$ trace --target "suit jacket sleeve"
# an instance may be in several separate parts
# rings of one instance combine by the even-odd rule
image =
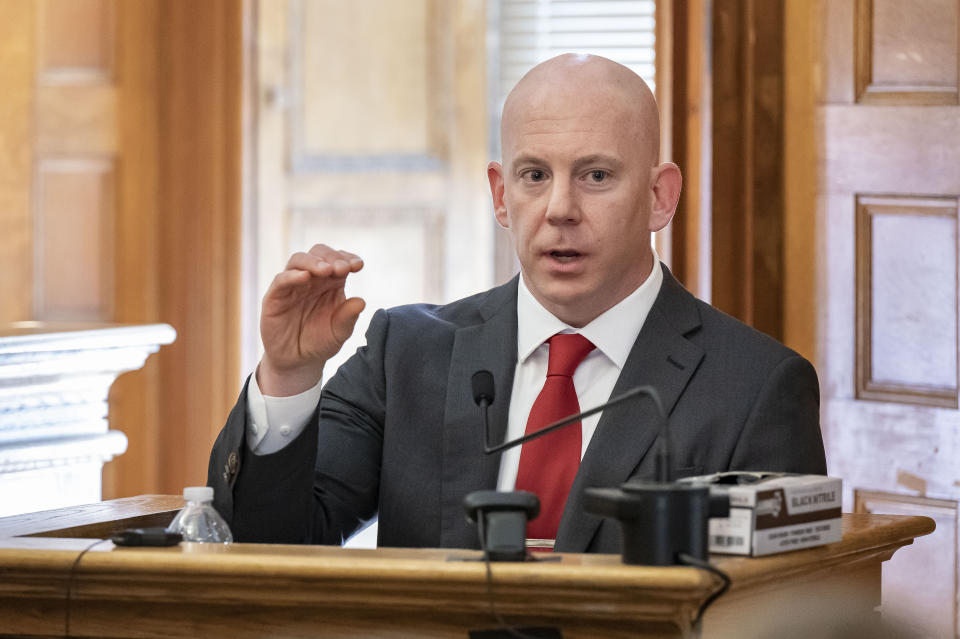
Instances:
[[[247,383],[245,383],[238,400],[229,414],[226,423],[214,443],[208,465],[207,485],[214,489],[214,506],[229,525],[233,526],[233,499],[232,492],[240,462],[241,445],[245,438],[247,390]]]
[[[340,544],[376,513],[382,440],[384,405],[383,351],[387,332],[388,314],[379,310],[373,317],[367,333],[367,344],[348,360],[325,386],[317,410],[296,440],[276,453],[258,456],[247,448],[245,434],[249,417],[246,410],[246,385],[213,447],[208,470],[208,484],[215,489],[215,506],[231,527],[235,539],[239,542]]]
[[[762,470],[818,474],[826,474],[826,461],[819,423],[819,386],[815,370],[807,360],[797,354],[792,354],[780,362],[772,371],[761,388],[735,447],[730,466],[730,470]]]

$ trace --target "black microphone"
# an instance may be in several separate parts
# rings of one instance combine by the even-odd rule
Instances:
[[[471,381],[474,399],[475,403],[485,409],[493,403],[495,396],[495,387],[493,375],[488,370],[479,370],[473,374]]]

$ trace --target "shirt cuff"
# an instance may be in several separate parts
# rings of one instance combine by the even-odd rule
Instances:
[[[320,399],[322,386],[322,381],[300,394],[288,397],[272,397],[263,395],[258,385],[255,374],[250,377],[247,395],[248,423],[246,438],[248,448],[257,455],[264,455],[276,452],[284,448],[299,435],[306,426]]]

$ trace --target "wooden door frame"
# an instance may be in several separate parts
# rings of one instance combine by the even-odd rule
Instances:
[[[239,392],[240,380],[240,318],[243,140],[243,71],[244,3],[222,0],[203,2],[145,0],[137,3],[119,3],[119,62],[123,97],[119,118],[123,164],[117,193],[119,253],[116,266],[117,322],[168,322],[178,331],[177,340],[154,356],[143,370],[120,378],[111,392],[110,424],[128,434],[129,451],[104,467],[105,498],[153,492],[179,493],[184,486],[205,484],[209,450]]]
[[[786,220],[783,172],[785,135],[784,0],[669,0],[672,27],[671,155],[685,173],[684,194],[672,225],[671,262],[675,274],[692,291],[715,306],[778,339],[785,339],[786,278],[785,273]]]

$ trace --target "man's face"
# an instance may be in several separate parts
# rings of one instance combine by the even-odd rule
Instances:
[[[653,265],[649,234],[667,222],[651,221],[655,159],[638,130],[637,114],[622,102],[618,93],[598,91],[591,95],[539,97],[504,118],[502,167],[493,162],[488,169],[498,222],[512,232],[525,283],[538,301],[559,318],[574,326],[584,325],[626,297],[644,281]]]

